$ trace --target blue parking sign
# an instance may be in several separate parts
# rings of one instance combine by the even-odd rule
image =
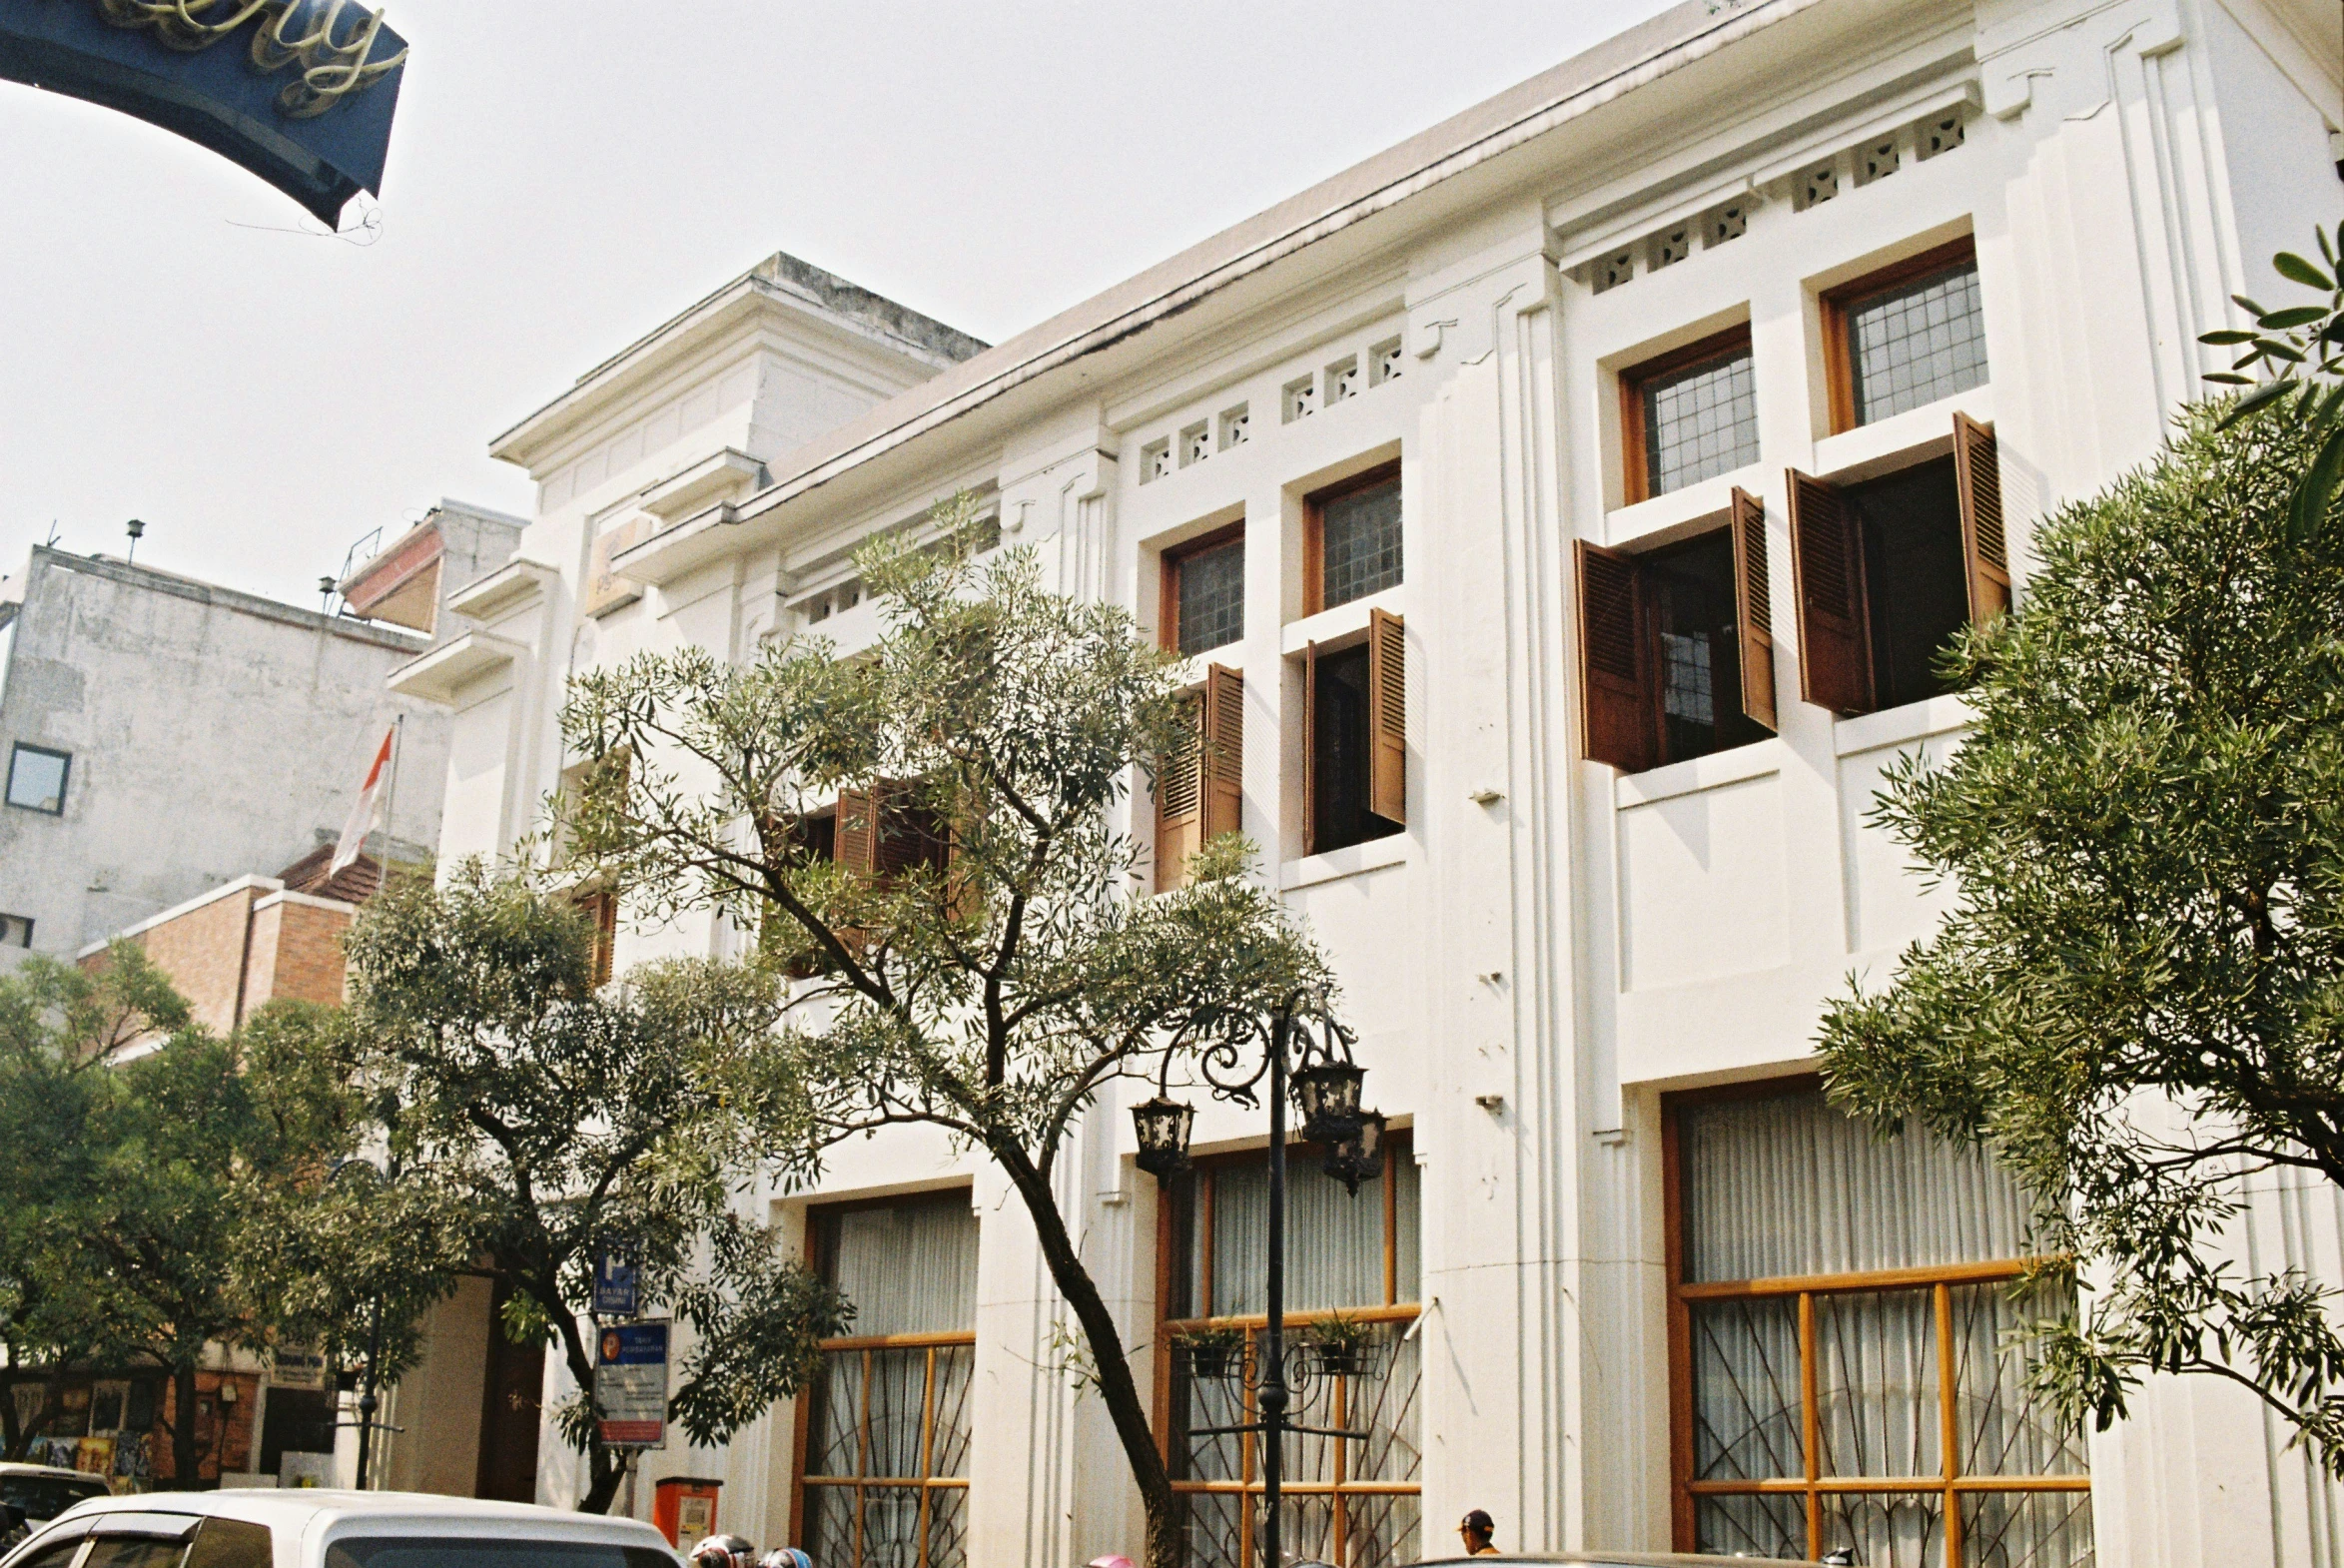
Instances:
[[[634,1264],[613,1253],[605,1252],[597,1257],[593,1278],[591,1313],[597,1316],[634,1316],[638,1311],[638,1271]]]

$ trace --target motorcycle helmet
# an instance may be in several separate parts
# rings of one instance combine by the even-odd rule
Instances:
[[[753,1568],[756,1555],[753,1543],[740,1536],[728,1533],[706,1536],[695,1545],[689,1555],[694,1568]]]

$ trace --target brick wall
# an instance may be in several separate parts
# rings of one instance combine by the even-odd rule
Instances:
[[[355,911],[353,906],[293,893],[275,893],[261,900],[255,909],[252,949],[246,989],[247,1015],[266,1001],[283,998],[339,1006],[345,999],[345,964],[343,940]]]
[[[271,890],[266,884],[247,884],[182,912],[159,920],[132,936],[192,1006],[196,1021],[216,1033],[225,1034],[235,1026],[239,978],[245,960],[244,937],[250,912],[256,900]]]

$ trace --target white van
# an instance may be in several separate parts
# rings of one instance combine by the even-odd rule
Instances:
[[[166,1493],[88,1500],[61,1514],[0,1560],[0,1568],[681,1568],[681,1560],[657,1531],[645,1523],[520,1504],[476,1501],[428,1494],[302,1489]]]

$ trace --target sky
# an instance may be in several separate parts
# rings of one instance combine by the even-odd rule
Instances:
[[[103,109],[0,82],[0,572],[16,571],[33,543],[120,554],[128,517],[146,521],[139,561],[312,606],[355,542],[379,526],[387,539],[444,495],[527,514],[531,489],[520,470],[487,457],[487,442],[605,357],[778,249],[994,343],[1667,7],[1662,0],[864,0],[851,6],[786,0],[387,0],[386,17],[411,44],[372,243],[331,235],[258,179],[172,135]]]

